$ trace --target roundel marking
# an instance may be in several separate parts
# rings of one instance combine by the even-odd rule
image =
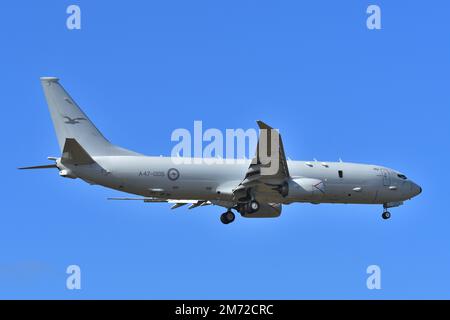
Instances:
[[[180,175],[179,171],[177,169],[173,168],[172,168],[168,170],[167,175],[169,179],[170,180],[174,181],[178,179]]]

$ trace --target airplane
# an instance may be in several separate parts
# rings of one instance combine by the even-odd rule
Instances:
[[[138,200],[147,203],[171,203],[172,210],[188,204],[190,209],[210,205],[220,206],[227,210],[219,218],[224,225],[235,221],[235,211],[245,218],[275,218],[281,216],[282,206],[294,203],[310,203],[377,204],[383,206],[382,219],[389,219],[391,215],[388,209],[399,206],[421,193],[422,188],[400,172],[383,166],[343,162],[293,161],[286,158],[281,137],[277,131],[262,121],[257,121],[260,130],[256,155],[252,160],[231,164],[227,163],[199,164],[194,162],[175,164],[171,157],[159,157],[146,156],[111,144],[94,125],[62,86],[57,77],[41,77],[41,81],[61,152],[61,157],[49,157],[55,164],[18,168],[23,169],[42,169],[57,168],[61,177],[74,179],[79,178],[90,184],[101,186],[140,196],[140,198],[108,198],[112,200]],[[264,161],[261,150],[273,156],[270,162]],[[272,165],[275,170],[269,170]]]

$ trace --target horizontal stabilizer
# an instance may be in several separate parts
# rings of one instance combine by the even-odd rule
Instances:
[[[25,167],[21,167],[17,169],[21,170],[27,170],[40,169],[44,169],[57,168],[56,164],[53,164],[49,165],[43,165],[37,166]]]

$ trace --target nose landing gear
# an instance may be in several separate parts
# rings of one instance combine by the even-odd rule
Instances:
[[[235,214],[230,210],[226,211],[228,212],[223,213],[220,217],[220,219],[223,224],[227,224],[232,223],[235,219]]]
[[[385,221],[386,220],[390,219],[391,215],[391,214],[390,212],[386,210],[386,211],[383,212],[382,217]]]
[[[403,203],[403,201],[399,201],[397,202],[392,202],[384,203],[383,206],[383,211],[382,218],[385,220],[387,220],[391,218],[391,213],[387,210],[390,208],[401,206]]]

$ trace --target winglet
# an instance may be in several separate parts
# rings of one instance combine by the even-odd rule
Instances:
[[[264,129],[268,130],[273,129],[272,127],[260,120],[257,120],[257,123],[260,129]]]
[[[41,81],[52,82],[58,82],[59,80],[59,78],[55,77],[41,77],[40,79]]]
[[[272,155],[272,142],[271,144],[272,131],[278,134],[279,142],[278,147],[278,151],[274,150],[273,151],[278,153],[278,158],[277,156],[279,162],[278,171],[276,174],[271,174],[271,176],[279,176],[285,178],[290,176],[285,154],[282,140],[281,136],[278,131],[278,130],[273,128],[261,120],[256,120],[261,132],[259,136],[257,148],[256,155],[254,159],[254,163],[261,164],[260,157],[260,147],[261,135],[266,134],[265,140],[266,144],[265,146],[266,150],[262,153],[268,155]],[[263,130],[268,131],[264,133]]]

